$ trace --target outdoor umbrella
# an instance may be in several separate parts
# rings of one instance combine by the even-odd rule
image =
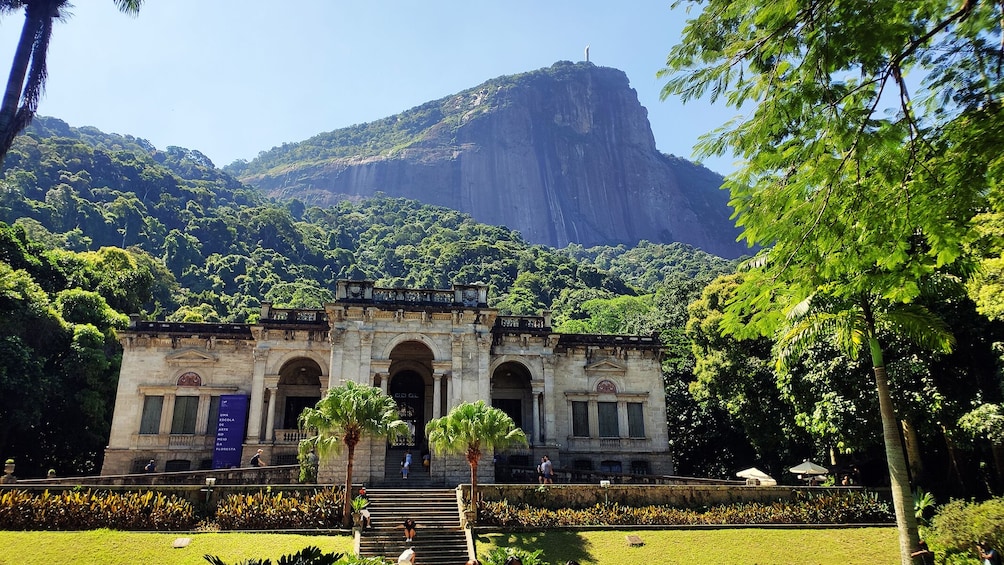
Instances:
[[[824,475],[829,473],[828,469],[807,460],[802,463],[791,468],[788,470],[792,473],[804,475]]]
[[[777,481],[767,474],[754,467],[737,472],[736,476],[746,479],[754,479],[758,481],[761,486],[775,486]]]

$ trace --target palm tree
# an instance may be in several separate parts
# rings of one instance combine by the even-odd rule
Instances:
[[[474,403],[465,402],[455,407],[444,417],[431,420],[425,427],[430,447],[437,454],[457,455],[464,454],[471,469],[471,505],[476,517],[477,505],[477,475],[478,465],[483,453],[513,446],[526,446],[528,442],[525,434],[504,411],[487,405],[482,399]]]
[[[343,524],[351,524],[351,489],[355,449],[364,436],[385,437],[389,435],[401,435],[409,433],[407,424],[398,418],[397,403],[378,388],[347,381],[344,385],[329,389],[326,396],[316,403],[315,408],[306,408],[298,419],[300,429],[316,430],[316,435],[300,442],[300,451],[305,454],[315,447],[320,458],[332,452],[339,453],[343,444],[348,449],[344,497]]]
[[[25,20],[15,53],[4,96],[0,105],[0,165],[18,133],[29,125],[35,113],[44,88],[47,75],[46,58],[54,21],[62,19],[66,8],[71,5],[67,0],[0,0],[0,15],[15,11],[24,6]],[[132,14],[138,13],[143,0],[113,0],[121,12]]]
[[[920,346],[938,352],[950,352],[955,341],[943,321],[921,305],[884,303],[874,296],[862,295],[856,302],[848,304],[830,304],[822,306],[811,297],[796,305],[789,313],[790,325],[780,336],[775,353],[779,371],[787,370],[790,362],[799,356],[819,338],[828,337],[851,358],[856,358],[866,346],[871,357],[874,379],[878,398],[885,450],[891,485],[891,492],[902,547],[916,547],[918,540],[918,529],[906,460],[899,432],[900,428],[890,391],[883,350],[879,337],[880,331],[906,338]]]

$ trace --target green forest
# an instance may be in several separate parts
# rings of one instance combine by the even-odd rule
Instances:
[[[679,475],[731,478],[735,470],[754,464],[781,475],[786,464],[811,457],[859,467],[863,475],[881,484],[884,471],[878,410],[868,363],[848,357],[832,346],[816,345],[781,378],[774,370],[771,338],[736,339],[720,330],[725,306],[745,276],[736,264],[681,244],[552,249],[528,244],[513,230],[476,223],[459,212],[399,199],[378,198],[323,208],[267,199],[219,169],[201,153],[173,146],[161,151],[142,139],[71,127],[57,119],[40,117],[16,141],[4,164],[0,237],[2,301],[0,307],[4,353],[0,365],[0,456],[16,458],[22,475],[94,473],[99,467],[109,428],[117,378],[119,348],[115,335],[132,317],[191,322],[254,322],[264,301],[283,307],[319,307],[331,298],[338,279],[371,279],[384,286],[444,288],[453,283],[488,283],[490,304],[505,314],[537,314],[550,309],[556,331],[659,335],[666,346],[664,369],[670,437]],[[934,354],[894,338],[886,357],[913,469],[924,488],[946,495],[978,496],[1001,491],[1001,435],[977,415],[995,414],[1001,395],[998,342],[1004,341],[1000,325],[977,313],[973,302],[963,293],[928,303],[950,325],[958,344],[951,354]]]

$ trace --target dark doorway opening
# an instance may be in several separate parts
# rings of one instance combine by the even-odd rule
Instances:
[[[408,426],[411,433],[410,437],[391,438],[392,445],[402,447],[415,447],[421,444],[424,437],[424,429],[425,417],[424,413],[425,399],[425,381],[416,371],[406,370],[395,374],[391,380],[389,389],[390,395],[397,403],[399,416]]]

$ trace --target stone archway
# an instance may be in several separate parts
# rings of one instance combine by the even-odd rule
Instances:
[[[408,424],[411,433],[409,438],[389,438],[391,447],[402,448],[419,448],[424,446],[424,437],[425,425],[432,416],[432,364],[434,357],[432,351],[421,341],[406,341],[395,346],[390,355],[391,362],[389,370],[388,394],[397,401],[400,418]]]
[[[274,426],[278,429],[294,430],[298,428],[297,419],[304,408],[314,407],[321,397],[321,388],[320,377],[322,373],[319,365],[313,359],[300,357],[292,359],[285,363],[280,370],[276,392],[277,412]]]
[[[531,381],[532,377],[528,368],[519,362],[510,361],[501,364],[492,373],[491,403],[493,407],[500,409],[510,416],[518,427],[522,429],[533,444],[533,439],[539,435],[540,423],[535,421]]]

